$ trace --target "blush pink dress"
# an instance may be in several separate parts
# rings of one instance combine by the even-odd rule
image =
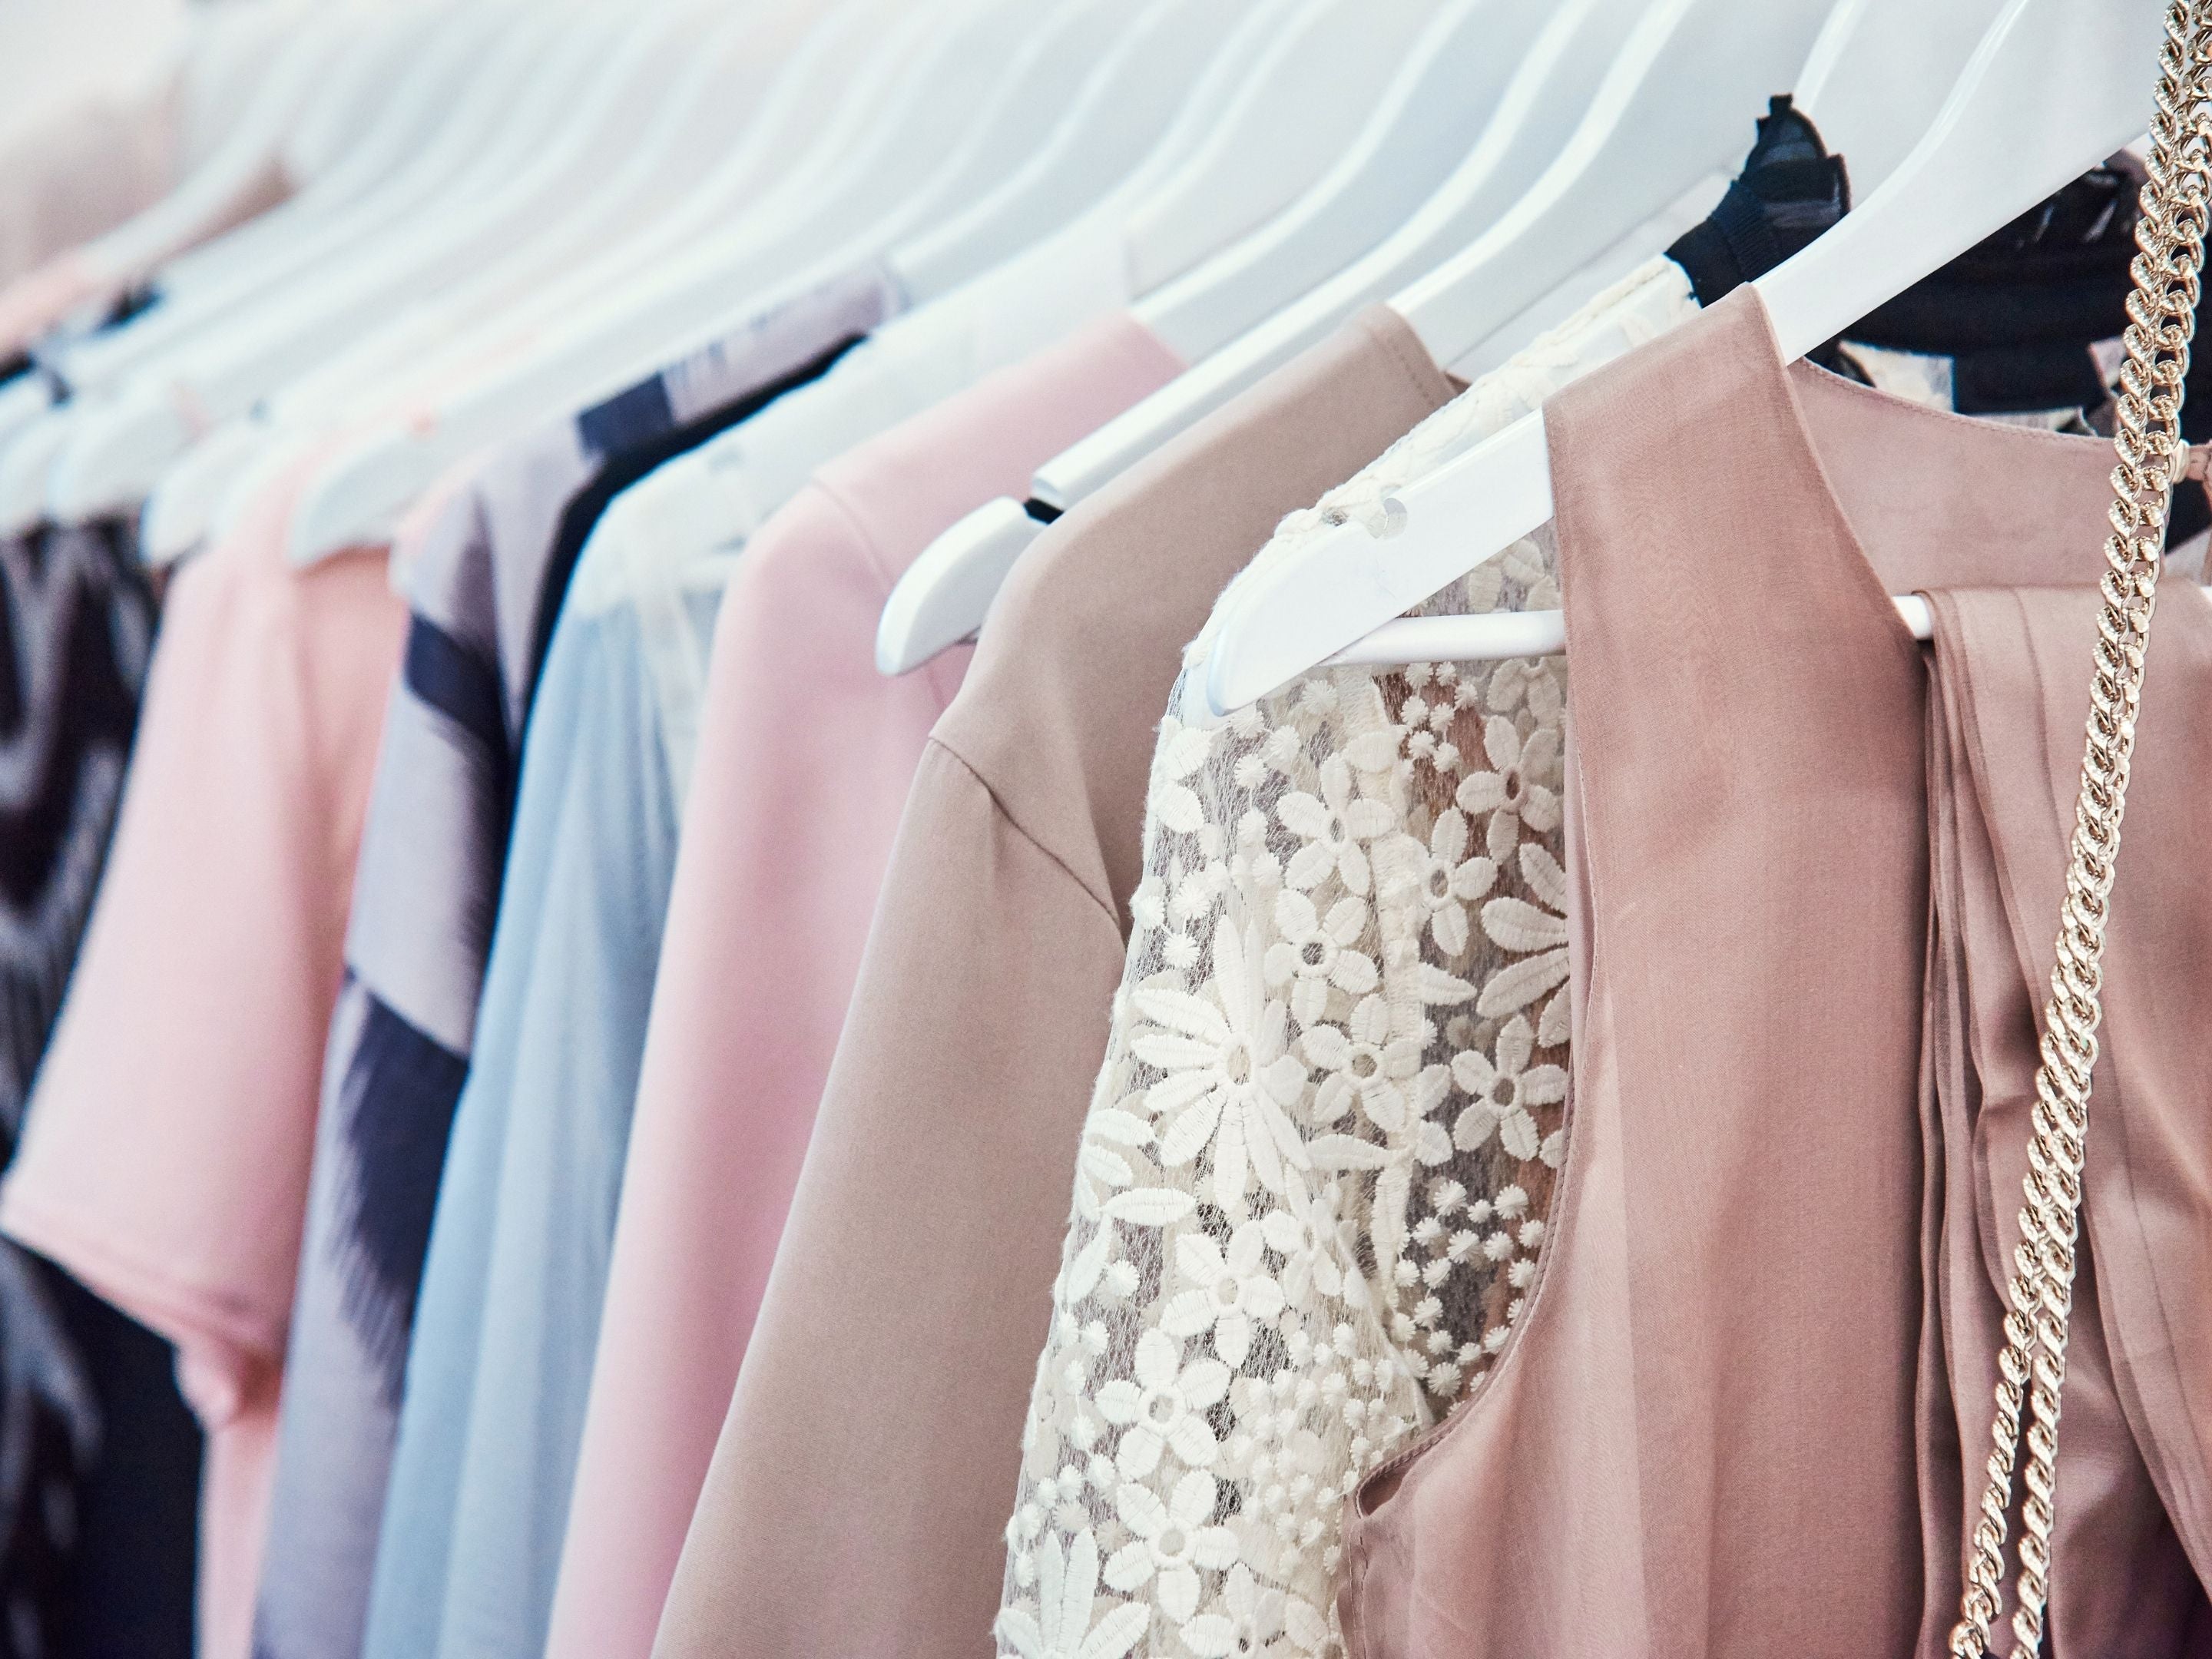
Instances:
[[[2020,1188],[2027,1091],[2081,755],[2111,445],[1960,419],[1779,362],[1754,289],[1744,289],[1673,334],[1559,394],[1547,408],[1573,679],[1568,783],[1575,1093],[1540,1274],[1498,1362],[1449,1419],[1368,1475],[1348,1503],[1337,1608],[1353,1659],[1941,1653],[1957,1607],[1962,1518],[1987,1445],[1996,1297]],[[2058,1468],[2060,1532],[2049,1651],[2061,1659],[2205,1653],[2212,1556],[2212,1121],[2203,1091],[2212,1042],[2191,1010],[2212,968],[2212,899],[2197,877],[2212,759],[2212,609],[2185,586],[2160,606],[2106,967],[2108,1018],[2089,1147],[2087,1254]],[[1924,658],[1887,596],[1933,589],[1938,642]]]

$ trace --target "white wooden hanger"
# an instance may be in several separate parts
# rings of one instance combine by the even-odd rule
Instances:
[[[243,115],[252,93],[309,0],[271,0],[271,3],[193,9],[184,17],[182,102],[179,128],[179,154],[188,174],[212,155]]]
[[[100,65],[94,85],[118,96],[145,82],[134,95],[153,98],[165,83],[173,103],[173,146],[181,179],[195,180],[243,121],[263,119],[267,109],[255,104],[255,93],[278,59],[289,59],[298,46],[291,38],[304,10],[297,5],[265,3],[191,13],[148,20],[125,11],[125,25],[163,38],[133,41],[115,66]],[[52,383],[45,375],[17,375],[0,385],[0,447],[55,403]],[[43,19],[34,5],[27,19],[34,48],[84,50],[87,45],[64,5],[55,4]],[[50,363],[63,338],[58,332],[40,343],[42,355]],[[301,125],[316,120],[319,113],[311,100]],[[0,112],[0,128],[22,112]],[[334,19],[326,12],[318,25],[327,27]],[[0,38],[10,35],[4,21],[0,21]]]
[[[411,374],[426,354],[476,325],[496,337],[507,306],[665,211],[696,156],[722,153],[737,142],[756,113],[775,63],[789,46],[785,18],[757,18],[749,6],[718,18],[708,14],[705,30],[672,73],[655,107],[640,125],[638,147],[597,185],[448,289],[426,295],[358,341],[272,393],[261,406],[273,423],[289,424],[318,413],[330,416],[384,405],[395,375]],[[801,0],[775,0],[761,9],[796,13]]]
[[[1246,86],[1207,142],[1130,210],[1127,233],[1133,288],[1140,295],[1176,276],[1285,204],[1310,192],[1334,158],[1366,137],[1363,112],[1401,90],[1403,64],[1414,53],[1431,62],[1437,56],[1437,22],[1458,23],[1480,1],[1462,0],[1442,14],[1426,0],[1382,5],[1323,3],[1307,6],[1266,46]],[[878,627],[878,663],[887,673],[902,672],[974,632],[1012,562],[1039,528],[1021,505],[1003,500],[988,504],[939,538],[896,583]],[[1483,96],[1482,82],[1453,76],[1454,85],[1435,88],[1455,109]],[[1510,43],[1494,41],[1475,64],[1492,62]]]
[[[355,21],[342,12],[301,19],[290,28],[268,70],[260,76],[249,102],[216,151],[162,200],[82,248],[79,257],[99,280],[120,287],[133,284],[152,271],[161,260],[221,231],[267,191],[288,139],[319,91],[327,84],[355,34]]]
[[[698,224],[695,158],[746,153],[793,155],[805,147],[818,82],[832,64],[853,9],[823,21],[813,0],[768,0],[758,15],[726,17],[674,85],[659,128],[617,176],[538,237],[447,294],[404,314],[275,394],[251,413],[206,435],[155,483],[139,522],[139,550],[159,565],[206,543],[233,502],[242,505],[261,472],[257,461],[272,445],[293,453],[283,434],[328,431],[367,410],[402,407],[421,388],[452,382],[459,365],[528,338],[546,300],[591,264],[611,265],[610,251],[653,240],[678,214]],[[1051,76],[1040,64],[1036,80],[1051,87]]]
[[[2000,12],[2000,0],[1842,0],[1824,26],[1794,86],[1794,103],[1814,123],[1828,151],[1843,157],[1855,196],[1862,200],[1892,173],[1941,111],[1960,72]]]
[[[569,313],[580,307],[599,325],[620,326],[628,318],[622,301],[663,258],[673,258],[687,275],[698,276],[699,250],[683,258],[682,238],[705,236],[720,226],[720,248],[750,246],[744,233],[774,217],[775,204],[799,193],[821,199],[823,182],[866,135],[887,94],[908,66],[922,21],[899,13],[903,0],[847,0],[813,26],[775,77],[759,117],[682,207],[636,246],[614,251],[514,309],[513,327],[526,339],[580,326]],[[157,562],[180,556],[206,539],[221,540],[231,532],[260,487],[306,453],[308,438],[277,434],[240,462],[211,449],[205,464],[216,477],[178,479],[183,505],[174,511],[161,507],[162,488],[151,498],[143,546]],[[473,362],[481,348],[469,343],[433,356],[422,371],[430,384],[449,384]],[[204,489],[216,503],[204,532],[195,526],[190,492]],[[0,509],[5,507],[8,468],[0,454]]]
[[[419,150],[451,100],[453,87],[477,58],[497,16],[489,0],[446,7],[422,5],[392,18],[386,48],[392,54],[386,95],[356,115],[337,116],[337,104],[310,109],[292,145],[307,183],[298,193],[246,224],[165,262],[158,276],[164,303],[239,272],[290,237],[367,198]]]
[[[1510,0],[1456,0],[1438,10],[1406,53],[1395,78],[1336,163],[1294,205],[1260,228],[1139,300],[1136,315],[1187,362],[1203,361],[1375,246],[1440,189],[1454,165],[1468,157],[1517,67],[1526,61],[1546,13]]]
[[[598,318],[605,326],[618,325],[638,295],[677,271],[717,270],[716,255],[731,246],[744,246],[772,182],[785,194],[793,179],[811,183],[829,132],[847,131],[856,111],[846,94],[871,71],[871,46],[881,47],[877,20],[896,0],[848,0],[814,21],[773,76],[756,118],[659,217],[618,246],[605,248],[502,307],[500,319],[509,339],[526,339],[550,327],[579,328],[580,318]],[[486,341],[467,337],[444,343],[419,365],[417,379],[424,385],[449,385],[483,354]]]
[[[1224,10],[1212,7],[1196,15],[1216,35],[1216,49],[1169,127],[1139,167],[1084,213],[975,279],[983,287],[947,315],[973,318],[978,297],[988,308],[990,341],[977,368],[1009,361],[1127,301],[1131,220],[1160,191],[1221,190],[1213,175],[1235,170],[1238,149],[1280,146],[1284,124],[1298,114],[1279,102],[1243,95],[1254,85],[1279,99],[1292,94],[1297,82],[1283,76],[1279,55],[1286,44],[1312,40],[1299,22],[1315,11],[1312,0],[1261,0],[1224,38],[1218,33]],[[780,441],[779,411],[770,411],[763,423],[716,441],[690,474],[702,491],[716,491],[714,457],[726,449],[744,457],[728,511],[740,520],[798,489],[817,458],[811,447]],[[887,323],[882,337],[885,350],[908,329],[929,330],[933,307],[925,307]],[[911,413],[920,405],[889,386],[873,400],[878,418]],[[1069,280],[1084,264],[1115,273],[1107,281]],[[1244,204],[1243,212],[1257,216],[1275,204],[1261,199]],[[1281,189],[1296,189],[1295,177],[1278,171]],[[1231,144],[1217,149],[1214,137],[1225,129]],[[1177,27],[1188,26],[1192,14],[1177,11]],[[1236,229],[1235,216],[1225,215],[1224,234]]]
[[[1188,0],[1158,0],[1135,12],[1104,46],[1030,154],[949,216],[915,216],[884,257],[885,268],[910,308],[927,303],[1085,211],[1163,155],[1176,157],[1196,141],[1193,126],[1178,123],[1178,112],[1224,94],[1206,79],[1238,40],[1251,50],[1251,6],[1192,4]],[[1283,0],[1261,0],[1260,10]]]
[[[50,393],[41,376],[26,374],[0,384],[0,450],[49,407]]]
[[[833,433],[844,443],[917,410],[968,374],[1012,361],[1124,302],[1127,291],[1127,235],[1131,210],[1208,147],[1211,134],[1241,103],[1241,88],[1265,72],[1272,38],[1311,0],[1263,0],[1243,7],[1172,8],[1164,15],[1174,27],[1200,27],[1214,37],[1215,48],[1170,124],[1129,175],[1079,215],[975,278],[975,285],[890,319],[849,369],[851,398],[804,394],[676,464],[663,483],[683,492],[696,532],[712,545],[717,521],[736,532],[802,486]],[[1085,98],[1086,109],[1137,111],[1144,102]],[[901,361],[902,343],[921,343],[921,363]],[[963,368],[956,368],[939,349],[957,337]],[[1163,111],[1175,100],[1160,98],[1153,106]]]
[[[540,127],[557,136],[529,160],[512,137],[487,188],[462,190],[457,201],[423,217],[390,246],[314,283],[295,284],[264,309],[179,354],[181,361],[126,389],[112,405],[89,410],[78,422],[49,476],[46,507],[56,521],[70,522],[139,501],[203,430],[240,412],[434,283],[451,281],[561,208],[562,198],[588,189],[611,166],[622,135],[633,132],[665,81],[667,66],[696,27],[700,13],[686,3],[648,12],[654,27],[626,28],[607,17],[604,41],[585,34],[578,76],[554,78],[518,128]]]
[[[1042,13],[1036,0],[974,0],[951,11],[895,13],[866,68],[845,90],[845,112],[819,138],[814,164],[796,168],[751,213],[747,232],[725,248],[719,269],[684,273],[633,297],[629,307],[554,332],[538,350],[435,402],[435,415],[390,425],[350,447],[306,488],[292,518],[292,556],[305,562],[386,532],[398,513],[452,462],[549,410],[589,402],[707,343],[736,334],[780,295],[797,295],[866,263],[912,214],[938,206],[938,179],[967,176],[963,138],[988,122],[1012,33],[1026,33]]]
[[[476,275],[454,292],[423,304],[273,395],[251,416],[209,434],[158,481],[142,518],[142,547],[159,562],[203,544],[234,485],[261,472],[254,462],[279,430],[324,429],[362,409],[382,410],[403,399],[424,359],[448,342],[490,347],[506,335],[508,302],[536,293],[601,246],[641,232],[690,200],[684,176],[693,157],[726,154],[738,144],[814,9],[808,0],[782,0],[769,16],[725,18],[667,94],[667,108],[636,155],[596,194],[556,218],[544,234]],[[1018,42],[999,93],[1004,107],[970,138],[969,149],[1018,153],[1047,130],[1100,47],[1123,27],[1111,0],[1083,0],[1049,17],[1033,38]],[[1002,160],[971,154],[950,164],[971,190],[990,182]],[[307,485],[301,510],[310,519],[333,509],[320,498],[329,484],[321,479]]]
[[[985,128],[971,135],[967,155],[953,166],[938,186],[945,199],[964,204],[953,220],[965,222],[1018,187],[1025,176],[1052,162],[1059,150],[1071,108],[1081,105],[1103,63],[1110,63],[1143,34],[1131,27],[1129,9],[1119,0],[1069,0],[1008,58],[996,96],[997,108]],[[1079,185],[1074,194],[1079,203],[1091,198]],[[1008,166],[1009,152],[1029,157]],[[896,272],[899,256],[895,251],[888,262]],[[912,285],[902,284],[911,298]]]
[[[1200,363],[1195,368],[1038,471],[1032,485],[1035,498],[1056,509],[1068,509],[1153,449],[1326,336],[1361,306],[1390,294],[1481,234],[1533,185],[1574,131],[1648,0],[1566,0],[1552,12],[1511,76],[1472,153],[1396,231],[1346,269]]]
[[[1812,114],[1832,154],[1841,154],[1854,187],[1863,193],[1876,185],[1930,123],[1996,12],[1999,0],[1950,0],[1934,7],[1920,0],[1836,0],[1793,84],[1799,109]],[[1708,212],[1717,185],[1709,177],[1692,185],[1673,209],[1636,228],[1577,272],[1572,281],[1546,284],[1541,299],[1449,361],[1455,374],[1472,381],[1501,366],[1545,330],[1564,320],[1589,299],[1662,251]],[[1863,168],[1832,138],[1831,124],[1814,112],[1814,105],[1835,112],[1833,129],[1853,136],[1867,161]]]
[[[1182,163],[1228,117],[1240,83],[1254,82],[1267,74],[1269,24],[1287,22],[1291,9],[1275,0],[1251,8],[1176,5],[1152,9],[1147,26],[1117,42],[1074,99],[1049,140],[1024,167],[969,209],[892,250],[887,264],[902,289],[916,306],[943,295],[1115,192]],[[1222,50],[1229,26],[1242,16],[1242,38],[1228,53]]]
[[[141,515],[141,554],[158,565],[203,544],[223,496],[281,428],[338,420],[351,410],[385,408],[396,366],[413,366],[443,341],[475,325],[480,333],[496,325],[498,307],[513,295],[532,291],[538,276],[588,254],[594,246],[624,234],[633,214],[650,214],[680,159],[726,148],[755,110],[779,40],[763,40],[744,15],[722,19],[670,88],[665,108],[636,156],[600,190],[502,259],[494,260],[453,291],[414,307],[266,400],[264,406],[215,428],[161,473]]]
[[[292,554],[305,562],[386,532],[396,514],[451,462],[534,417],[608,392],[703,343],[738,331],[777,294],[804,292],[882,253],[884,237],[898,235],[915,213],[943,208],[935,183],[949,173],[965,177],[962,139],[988,119],[1010,34],[1031,29],[1042,9],[1035,0],[990,0],[962,7],[950,17],[918,14],[902,19],[891,40],[886,89],[865,90],[858,102],[866,137],[859,142],[828,134],[821,149],[836,161],[825,179],[780,192],[781,203],[763,207],[759,229],[732,267],[642,296],[614,329],[561,335],[520,365],[442,400],[432,419],[395,425],[356,445],[307,489],[292,518]]]
[[[1454,365],[1559,282],[1577,271],[1705,176],[1732,174],[1742,155],[1747,114],[1796,73],[1836,0],[1769,0],[1747,7],[1737,0],[1661,0],[1645,13],[1624,44],[1583,123],[1542,178],[1489,231],[1390,301],[1438,363]]]
[[[1328,0],[1307,6],[1284,24],[1204,145],[1133,206],[1126,229],[1133,292],[1142,299],[1289,210],[1310,192],[1348,147],[1357,144],[1373,111],[1440,9],[1435,0]],[[1486,89],[1480,83],[1462,88],[1462,98],[1481,100]]]
[[[401,177],[336,216],[249,263],[234,281],[155,307],[122,328],[100,332],[58,348],[53,362],[73,390],[72,399],[44,416],[16,441],[27,453],[0,455],[0,533],[17,532],[46,515],[52,462],[65,451],[79,424],[114,416],[105,391],[161,363],[165,357],[249,307],[259,293],[312,276],[321,260],[342,261],[350,239],[376,235],[380,224],[398,220],[469,173],[469,161],[505,163],[489,146],[518,92],[575,32],[580,0],[566,0],[534,10],[521,0],[489,0],[489,33],[481,40],[473,66],[463,63],[462,95]],[[198,414],[164,390],[157,399],[165,408],[154,424],[161,434],[195,429]],[[540,112],[550,121],[559,110],[548,107]],[[589,68],[588,53],[574,66]]]
[[[632,322],[643,299],[680,280],[705,282],[757,242],[764,227],[799,194],[820,191],[828,161],[858,143],[887,76],[896,71],[896,0],[845,0],[815,22],[778,72],[756,119],[728,153],[714,161],[668,214],[633,240],[606,250],[510,306],[503,316],[517,337],[547,330],[579,339]],[[478,346],[465,341],[424,367],[424,379],[449,384],[457,366],[476,356]],[[651,340],[640,340],[638,354],[653,349]]]
[[[1784,358],[1796,360],[2130,142],[2144,126],[2144,96],[2164,34],[2160,7],[2113,8],[2103,0],[2009,0],[1930,130],[1886,182],[1820,240],[1757,281]],[[1399,493],[1384,538],[1351,523],[1282,555],[1227,592],[1205,676],[1205,702],[1216,714],[1245,704],[1349,650],[1361,661],[1477,660],[1559,647],[1556,617],[1401,619],[1403,612],[1546,522],[1553,513],[1548,459],[1540,412],[1519,422]]]
[[[1415,211],[1393,234],[1318,288],[1280,310],[1041,469],[1031,483],[1034,498],[1055,511],[1068,508],[1324,336],[1348,315],[1479,232],[1535,177],[1570,131],[1643,0],[1562,0],[1515,60],[1510,19],[1499,30],[1497,61],[1511,66],[1493,109],[1468,104],[1480,118],[1474,146]],[[1006,574],[1042,526],[1022,504],[1000,499],[969,515],[926,550],[896,585],[878,627],[877,663],[884,674],[907,673],[977,630]],[[1328,194],[1317,212],[1330,229],[1375,222],[1352,214],[1346,192],[1372,182],[1392,206],[1387,179],[1431,129],[1423,114],[1436,106],[1404,87],[1401,102],[1387,103],[1346,160],[1352,171],[1316,186]],[[1426,37],[1438,78],[1421,82],[1448,97],[1461,95],[1450,80],[1464,62],[1459,46],[1480,47],[1488,5],[1474,17],[1474,32]],[[1321,243],[1292,238],[1300,279]],[[1157,325],[1161,310],[1139,303],[1139,317]],[[1204,341],[1197,334],[1182,342],[1187,362]],[[1539,8],[1516,7],[1511,20],[1536,19]],[[1480,51],[1469,78],[1480,84]]]
[[[377,119],[454,13],[418,0],[388,0],[367,12],[357,42],[342,57],[330,86],[311,103],[283,147],[287,175],[305,184],[321,184],[356,149],[361,134]]]
[[[221,326],[292,283],[309,281],[422,211],[440,192],[471,178],[470,162],[481,159],[522,91],[574,29],[567,8],[532,14],[507,1],[467,10],[468,28],[455,55],[427,54],[421,86],[434,118],[427,132],[405,121],[381,123],[366,142],[404,145],[407,163],[380,186],[330,216],[280,220],[276,234],[257,250],[250,246],[236,263],[188,281],[173,296],[122,328],[80,341],[59,352],[57,366],[80,392],[111,391],[164,353]]]

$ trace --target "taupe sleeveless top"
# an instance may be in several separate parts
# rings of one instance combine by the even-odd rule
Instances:
[[[1573,1089],[1566,1158],[1539,1279],[1501,1361],[1443,1426],[1372,1474],[1351,1501],[1338,1613],[1354,1659],[1939,1655],[1955,1607],[1967,1479],[1979,1480],[2033,1056],[2080,750],[2111,453],[2108,444],[1935,413],[1781,360],[1749,288],[1547,405],[1572,664],[1569,830],[1575,977]],[[2078,1300],[2059,1476],[2063,1540],[2049,1651],[2059,1659],[2212,1651],[2212,1023],[2199,1012],[2212,963],[2212,908],[2198,828],[2212,812],[2212,606],[2177,582],[2156,629],[2107,969],[2107,1026],[2088,1156],[2088,1275]],[[1887,596],[1921,589],[1936,599],[1936,649],[1915,645]]]

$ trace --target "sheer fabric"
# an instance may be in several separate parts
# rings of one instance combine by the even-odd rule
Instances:
[[[1316,673],[1212,726],[1172,713],[1161,727],[1146,818],[1146,869],[1110,1042],[1083,1136],[1072,1219],[1028,1420],[998,1642],[1001,1654],[1115,1659],[1134,1651],[1321,1656],[1337,1648],[1330,1603],[1342,1503],[1364,1474],[1477,1386],[1510,1331],[1534,1274],[1564,1139],[1569,1035],[1561,798],[1565,667],[1555,660]],[[1395,489],[1537,406],[1553,390],[1697,313],[1680,267],[1654,260],[1411,433],[1358,477],[1285,522],[1254,568],[1346,520],[1387,523]],[[1558,605],[1549,543],[1531,538],[1479,569],[1428,607],[1475,611]],[[1176,706],[1202,670],[1211,627],[1188,656]]]

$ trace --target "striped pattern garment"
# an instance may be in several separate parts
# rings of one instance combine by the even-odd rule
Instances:
[[[482,981],[505,864],[522,738],[544,653],[586,538],[605,502],[634,479],[819,374],[886,313],[890,291],[872,270],[840,278],[762,315],[747,329],[575,416],[553,421],[446,483],[419,511],[396,556],[412,615],[358,865],[343,990],[332,1020],[300,1278],[288,1352],[274,1508],[255,1620],[255,1659],[343,1659],[358,1653],[406,1370],[409,1341],[456,1102],[467,1073]]]
[[[0,541],[0,1163],[11,1154],[21,1131],[27,1100],[79,949],[115,822],[151,645],[155,606],[126,522],[106,520],[70,528],[46,526]],[[0,1640],[9,1653],[37,1656],[62,1644],[88,1486],[99,1477],[106,1416],[142,1405],[129,1395],[106,1397],[118,1381],[167,1390],[167,1425],[179,1419],[173,1383],[160,1370],[125,1379],[100,1375],[81,1349],[76,1326],[85,1316],[120,1323],[21,1245],[0,1240]]]

